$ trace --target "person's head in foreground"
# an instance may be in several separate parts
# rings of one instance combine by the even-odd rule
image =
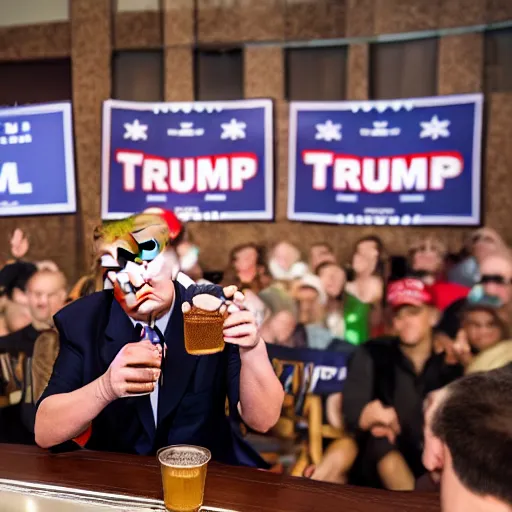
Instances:
[[[469,375],[430,395],[426,402],[425,419],[425,441],[423,457],[423,464],[441,485],[441,504],[443,512],[512,512],[512,365],[497,370]]]
[[[332,247],[329,243],[325,242],[321,242],[310,245],[308,262],[310,271],[314,273],[320,264],[325,263],[325,262],[336,263],[336,257],[334,251]]]
[[[512,301],[512,255],[508,249],[503,249],[485,257],[480,264],[480,282],[486,294],[492,296],[499,298],[504,306],[510,305]]]
[[[428,286],[421,280],[416,278],[405,278],[391,283],[388,287],[386,301],[391,310],[393,329],[403,345],[412,347],[432,338],[432,331],[438,319],[438,312],[433,306],[434,298],[432,293]]]
[[[105,225],[98,229],[95,234],[95,242],[98,255],[101,259],[102,266],[108,270],[108,277],[112,284],[115,297],[129,316],[137,320],[148,321],[151,315],[157,317],[169,309],[174,298],[174,285],[172,281],[179,271],[179,261],[175,249],[183,232],[181,223],[172,212],[156,209],[151,209],[121,221]]]

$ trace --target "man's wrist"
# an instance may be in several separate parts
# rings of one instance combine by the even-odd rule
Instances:
[[[252,355],[257,354],[262,351],[265,347],[265,343],[261,337],[259,337],[258,340],[253,346],[247,347],[240,346],[239,350],[240,352],[240,357],[243,358]]]
[[[95,396],[102,406],[106,406],[112,402],[117,399],[117,397],[110,382],[110,368],[106,373],[99,377],[96,381],[95,392]]]

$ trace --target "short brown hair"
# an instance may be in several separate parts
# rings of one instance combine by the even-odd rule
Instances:
[[[473,493],[483,496],[491,496],[512,505],[512,364],[496,370],[469,375],[451,384],[448,395],[434,415],[432,426],[432,433],[446,444],[452,457],[454,471],[464,486]]]

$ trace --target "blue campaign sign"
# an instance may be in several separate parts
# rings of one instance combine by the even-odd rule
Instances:
[[[71,103],[56,103],[16,107],[0,108],[0,216],[72,213],[76,212],[76,202]]]
[[[328,395],[342,391],[347,374],[347,370],[350,354],[342,352],[304,348],[294,348],[275,345],[267,343],[267,350],[270,358],[275,364],[278,360],[282,373],[278,375],[287,393],[293,377],[294,363],[302,363],[304,368],[301,388],[304,393],[313,393],[319,395]]]
[[[385,101],[292,103],[290,109],[290,149],[288,216],[290,220],[362,225],[476,225],[480,223],[481,181],[481,147],[483,94],[464,95]]]
[[[105,220],[122,218],[150,207],[160,207],[172,210],[184,221],[273,220],[273,101],[264,99],[220,102],[139,103],[110,100],[104,103],[103,116],[102,216]]]

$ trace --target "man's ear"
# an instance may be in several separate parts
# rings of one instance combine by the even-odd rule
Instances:
[[[425,435],[423,455],[422,460],[425,467],[429,472],[433,472],[442,470],[445,463],[445,446],[441,439],[435,437],[429,429],[425,429]]]

